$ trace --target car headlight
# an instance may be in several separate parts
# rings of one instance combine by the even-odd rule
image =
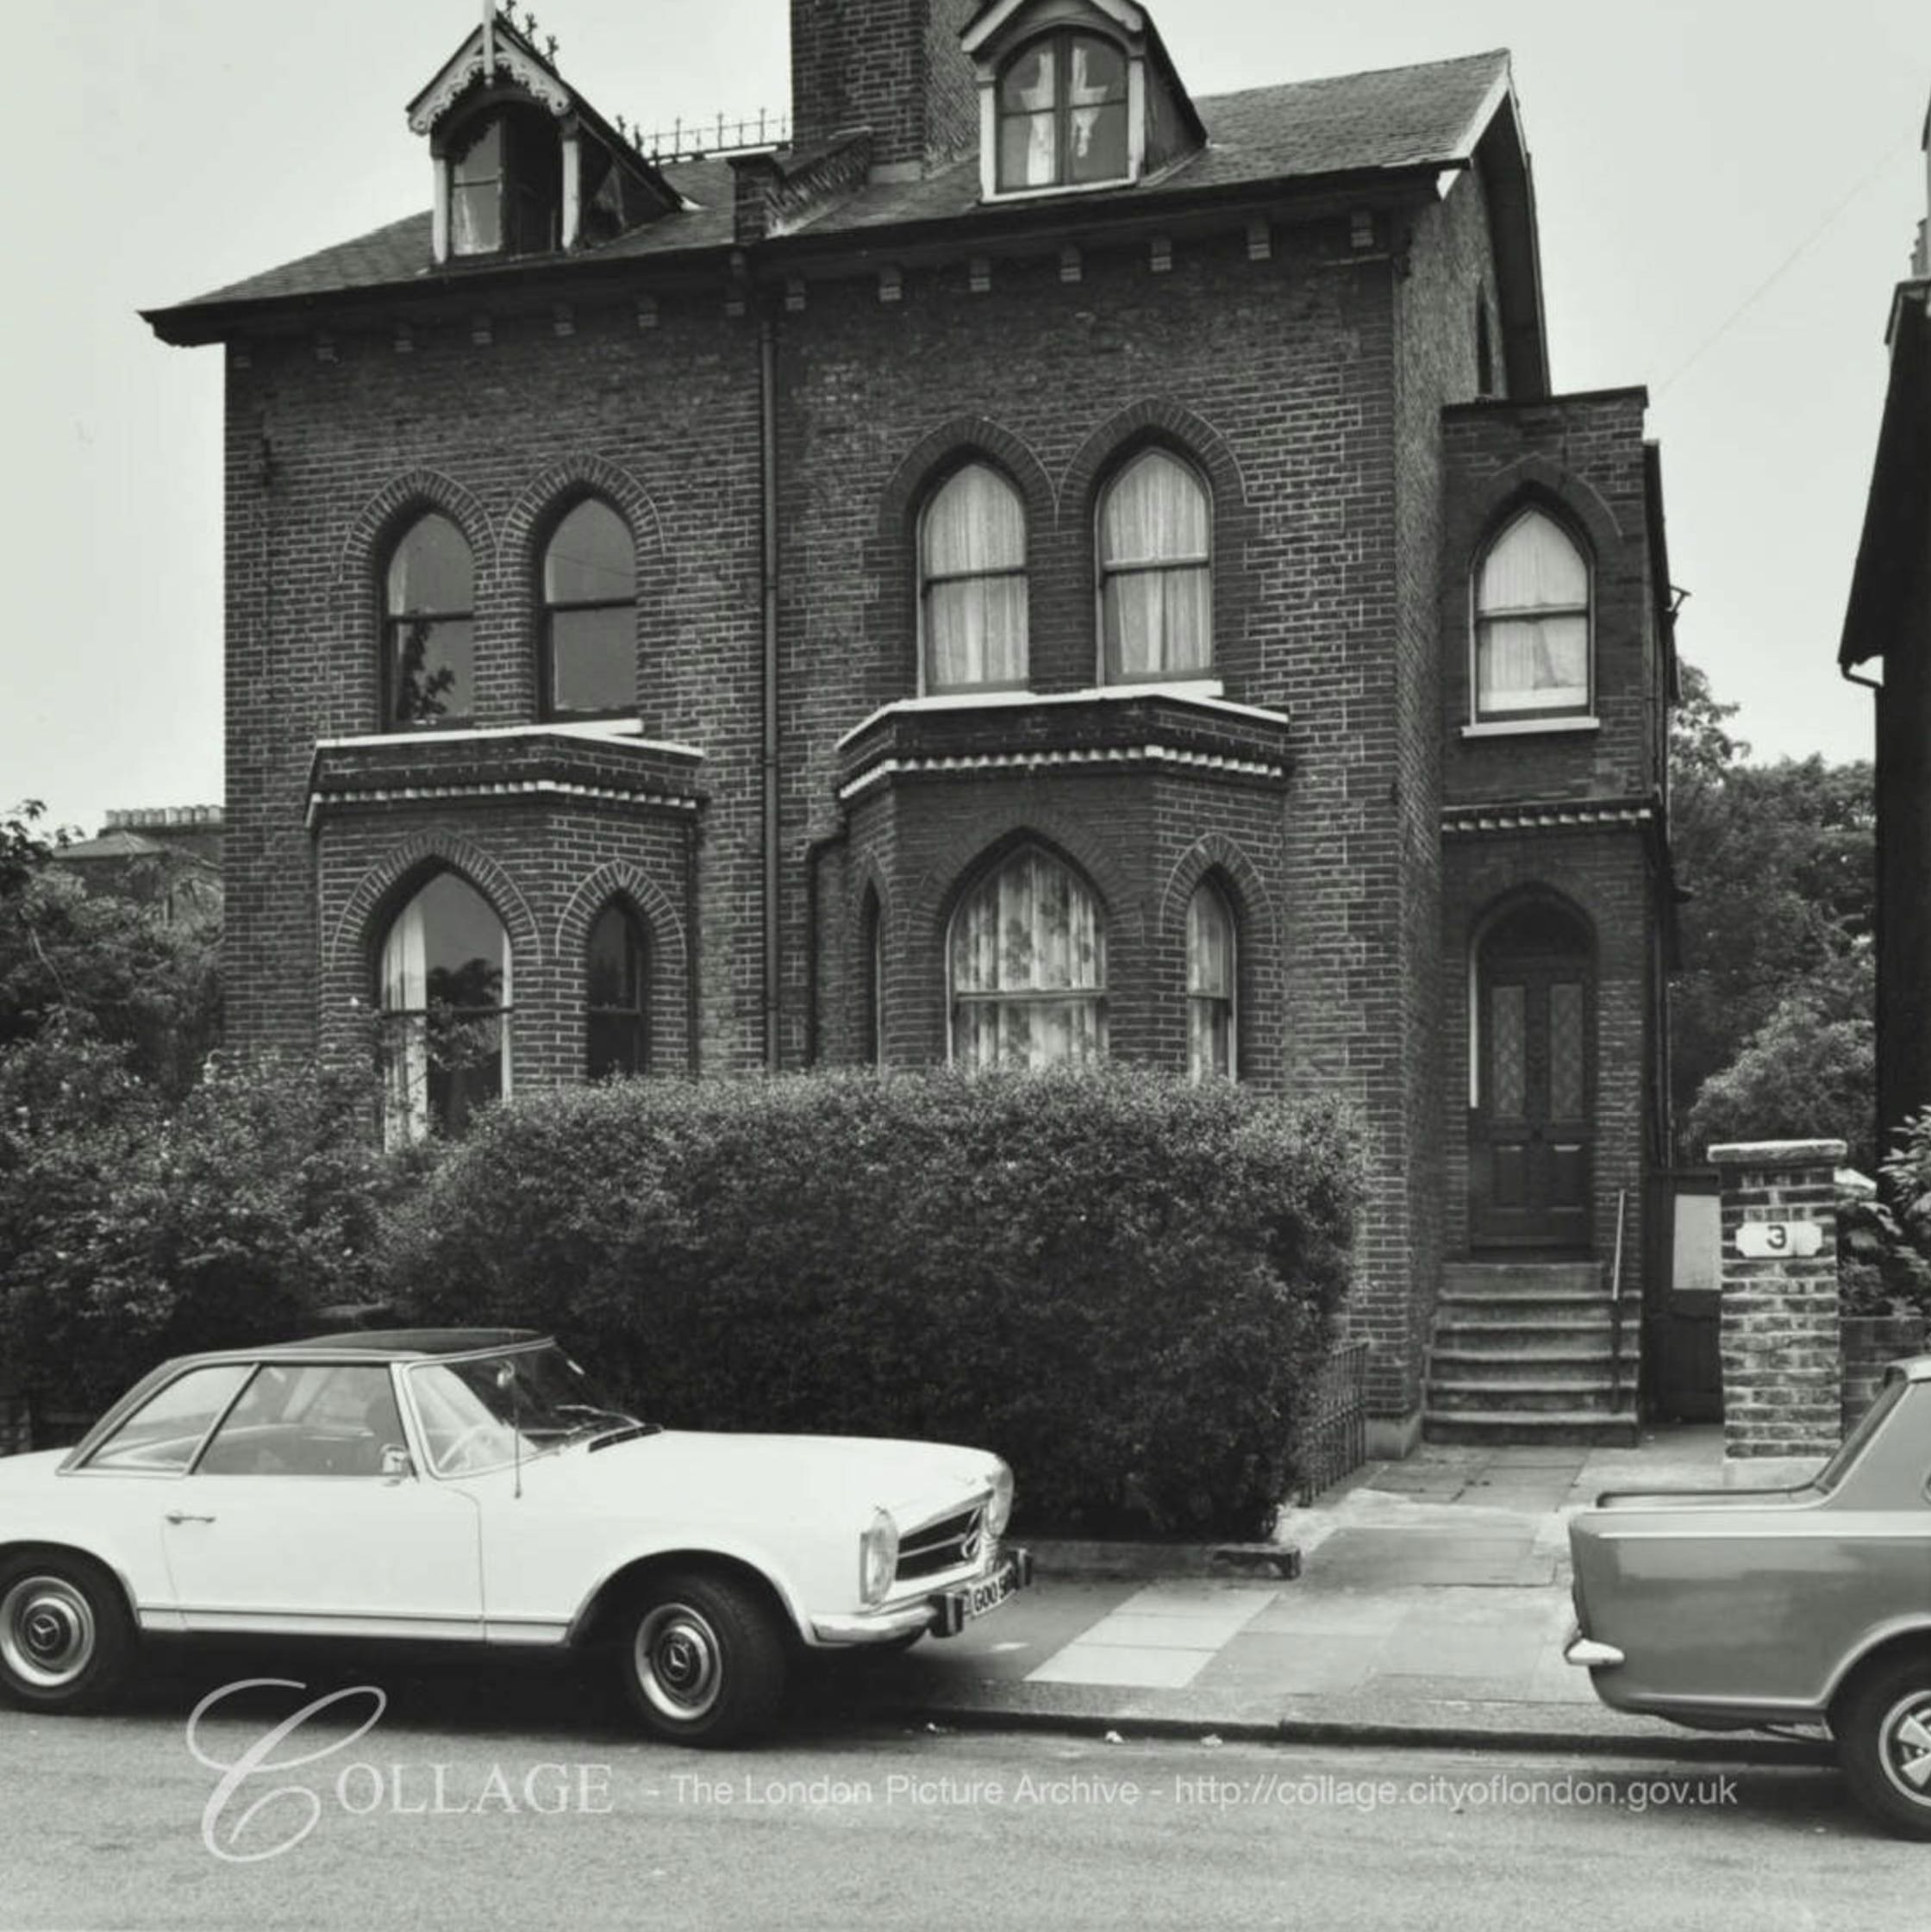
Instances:
[[[1009,1522],[1013,1506],[1015,1489],[1013,1474],[1009,1467],[1002,1461],[997,1465],[992,1494],[988,1507],[986,1522],[989,1533],[995,1537],[1003,1535]]]
[[[895,1577],[899,1547],[897,1526],[888,1512],[879,1508],[861,1537],[860,1560],[860,1600],[868,1606],[883,1602]]]

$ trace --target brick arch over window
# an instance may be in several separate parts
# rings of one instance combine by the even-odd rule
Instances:
[[[1144,927],[1140,904],[1112,854],[1080,824],[1055,812],[1032,811],[996,825],[982,821],[951,841],[911,885],[905,896],[900,929],[943,948],[953,912],[964,895],[1020,848],[1034,845],[1082,876],[1095,892],[1108,925],[1109,946],[1137,947]]]
[[[1162,934],[1184,939],[1189,902],[1199,884],[1210,875],[1217,875],[1232,902],[1237,916],[1244,927],[1254,932],[1273,934],[1278,922],[1273,899],[1262,874],[1241,847],[1225,834],[1216,831],[1203,835],[1181,856],[1170,872],[1159,898],[1158,921]]]
[[[665,968],[680,979],[688,969],[684,923],[673,903],[661,887],[633,863],[613,860],[596,868],[577,887],[558,920],[554,935],[554,957],[566,964],[582,959],[593,922],[613,900],[628,905],[644,923],[652,949]]]
[[[1540,510],[1566,528],[1598,561],[1612,554],[1626,536],[1609,504],[1590,483],[1539,454],[1524,457],[1498,471],[1465,501],[1458,522],[1465,533],[1464,567],[1472,573],[1488,546],[1522,510]]]
[[[933,428],[900,460],[881,492],[876,530],[866,546],[866,568],[880,589],[877,606],[895,687],[882,693],[882,700],[909,695],[917,688],[920,510],[933,491],[955,471],[975,460],[986,463],[1015,485],[1027,517],[1028,571],[1036,571],[1057,517],[1057,501],[1050,477],[1034,451],[1016,435],[987,417],[961,414]]]
[[[1247,668],[1245,635],[1247,614],[1253,603],[1246,560],[1257,533],[1256,516],[1247,500],[1244,474],[1228,441],[1213,424],[1177,401],[1150,397],[1120,410],[1090,435],[1072,459],[1059,481],[1059,500],[1067,527],[1078,534],[1076,551],[1087,609],[1093,610],[1097,592],[1097,523],[1106,487],[1134,457],[1151,447],[1164,449],[1191,467],[1209,488],[1212,523],[1213,675],[1240,677]]]
[[[346,535],[338,564],[338,578],[346,584],[368,585],[371,610],[381,604],[380,578],[392,545],[421,513],[438,511],[456,525],[471,548],[478,585],[493,573],[497,539],[489,516],[474,493],[445,473],[423,467],[394,477],[361,506]]]
[[[541,931],[526,900],[502,866],[484,850],[459,835],[427,830],[404,838],[364,872],[353,889],[328,939],[324,968],[332,972],[358,949],[378,948],[388,922],[432,872],[451,870],[477,889],[490,903],[509,936],[513,964],[526,971],[541,965]]]

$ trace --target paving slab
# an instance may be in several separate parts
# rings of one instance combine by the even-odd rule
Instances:
[[[1054,1574],[952,1640],[926,1641],[899,1656],[850,1660],[834,1673],[840,1703],[928,1724],[975,1723],[1289,1741],[1515,1748],[1712,1761],[1812,1762],[1828,1759],[1828,1741],[1700,1734],[1609,1710],[1559,1653],[1571,1621],[1565,1518],[1609,1488],[1705,1489],[1722,1486],[1722,1431],[1659,1431],[1635,1447],[1583,1450],[1427,1446],[1407,1463],[1371,1464],[1308,1508],[1284,1510],[1276,1535],[1303,1553],[1299,1579],[1086,1578]]]

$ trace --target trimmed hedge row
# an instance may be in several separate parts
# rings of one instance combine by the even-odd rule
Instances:
[[[1071,1532],[1249,1535],[1261,1533],[1290,1483],[1294,1424],[1326,1353],[1345,1292],[1363,1166],[1356,1135],[1337,1110],[1272,1101],[1227,1084],[1193,1085],[1125,1068],[1037,1075],[811,1075],[741,1083],[628,1082],[526,1098],[490,1113],[402,1207],[384,1247],[390,1296],[415,1319],[553,1328],[641,1411],[673,1426],[899,1435],[984,1443],[1015,1465],[1024,1522]]]

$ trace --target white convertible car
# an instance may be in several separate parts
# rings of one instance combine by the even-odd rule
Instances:
[[[947,1636],[1032,1580],[1028,1553],[1000,1546],[1014,1494],[1009,1469],[984,1451],[909,1441],[670,1432],[603,1406],[581,1371],[553,1341],[530,1331],[435,1330],[358,1334],[175,1360],[145,1377],[73,1448],[0,1460],[0,1685],[16,1704],[49,1712],[99,1704],[128,1670],[141,1632],[434,1640],[505,1646],[608,1645],[645,1726],[667,1740],[720,1746],[770,1722],[798,1649],[907,1645],[927,1633]]]

